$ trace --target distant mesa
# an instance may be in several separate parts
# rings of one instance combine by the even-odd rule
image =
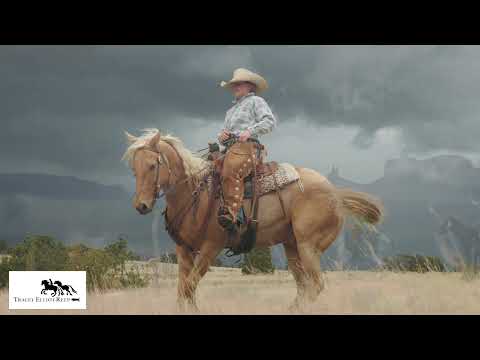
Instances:
[[[69,176],[61,176],[45,174],[0,174],[0,194],[22,194],[58,200],[111,200],[129,198],[127,193],[120,185],[105,185],[90,181],[84,180]]]
[[[455,155],[440,155],[434,157],[422,160],[419,160],[405,156],[397,159],[388,160],[385,165],[384,170],[385,177],[408,176],[414,176],[422,178],[424,180],[439,180],[448,177],[468,176],[473,171],[477,173],[478,169],[474,168],[472,161],[461,156]]]
[[[342,187],[353,187],[357,188],[362,185],[341,177],[340,175],[339,168],[335,165],[333,165],[330,172],[327,176],[328,180],[337,186]]]

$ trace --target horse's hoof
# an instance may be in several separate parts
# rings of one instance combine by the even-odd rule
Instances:
[[[297,313],[299,312],[299,308],[298,304],[294,304],[296,303],[289,305],[288,308],[288,312],[291,313]]]
[[[195,306],[196,307],[189,307],[187,311],[188,314],[200,314],[200,310],[199,308]]]
[[[177,312],[182,313],[199,313],[200,311],[197,305],[192,303],[178,302],[177,303]]]
[[[185,311],[185,305],[186,304],[182,303],[177,302],[176,307],[176,312],[179,313],[184,313]]]
[[[291,313],[304,313],[305,307],[305,303],[300,301],[297,299],[288,307],[288,311]]]

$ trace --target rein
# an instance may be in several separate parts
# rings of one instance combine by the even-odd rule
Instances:
[[[193,252],[195,251],[191,246],[178,237],[178,229],[181,225],[186,215],[198,199],[199,192],[195,189],[192,194],[192,200],[187,202],[174,216],[171,220],[168,219],[167,214],[167,210],[168,206],[167,205],[162,213],[164,215],[165,223],[165,228],[177,245],[184,246]],[[157,156],[157,169],[155,182],[156,186],[155,193],[155,198],[158,199],[176,190],[176,187],[187,182],[196,175],[206,170],[211,167],[211,164],[208,165],[182,180],[172,185],[170,185],[170,177],[172,173],[168,161],[163,153],[159,152],[162,161],[167,167],[169,174],[169,180],[168,178],[169,187],[160,194],[161,186],[159,183],[160,162]],[[177,155],[179,159],[182,159],[175,147],[170,145]],[[201,230],[203,231],[204,226],[202,225]],[[185,171],[182,163],[183,172]],[[225,156],[223,154],[220,158]]]
[[[163,191],[163,194],[160,195],[161,185],[160,187],[159,180],[160,164],[157,157],[157,169],[156,173],[155,182],[156,187],[154,196],[156,200],[164,196],[169,192],[171,191],[170,189],[170,185],[168,186],[167,191]],[[169,174],[169,184],[170,182],[170,177],[172,172],[168,163],[163,153],[159,152],[163,162],[166,164]],[[173,186],[172,189],[174,190]]]
[[[167,189],[165,190],[160,194],[161,186],[158,182],[159,178],[160,165],[157,161],[157,169],[155,182],[156,186],[155,197],[157,199],[159,199],[163,197],[169,193],[173,191],[175,191],[175,187],[182,184],[187,182],[188,181],[196,175],[206,170],[210,167],[211,167],[211,164],[208,164],[208,165],[189,176],[188,176],[183,180],[172,185],[169,185]],[[159,153],[162,158],[163,159],[161,160],[167,164],[167,168],[169,172],[169,176],[170,176],[172,172],[165,158],[163,153]],[[224,158],[225,154],[217,158],[219,159]],[[176,150],[173,146],[172,148],[176,151]],[[177,151],[177,156],[179,156],[179,155]]]
[[[179,183],[173,184],[173,186],[169,185],[167,189],[160,194],[161,187],[159,183],[158,184],[159,179],[160,163],[157,157],[157,169],[155,182],[156,186],[155,194],[155,198],[159,199],[165,196],[170,192],[175,191],[175,187],[188,181],[196,175],[209,168],[212,165],[210,164],[191,175],[187,177]],[[170,177],[172,173],[168,161],[162,152],[159,152],[160,157],[161,155],[162,161],[166,164],[169,174],[169,183],[170,181]],[[182,159],[175,147],[169,144],[175,152],[180,159]],[[237,153],[232,150],[229,151],[239,155],[251,155],[249,154]],[[196,153],[209,149],[209,147],[196,151]],[[226,156],[226,153],[217,158],[217,160],[222,158]],[[233,141],[237,139],[237,137],[234,137],[229,140]],[[223,143],[228,146],[228,141]]]

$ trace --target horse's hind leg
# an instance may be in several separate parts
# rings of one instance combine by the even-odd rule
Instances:
[[[327,194],[320,194],[301,199],[296,205],[292,218],[292,223],[305,284],[305,299],[313,303],[324,288],[324,282],[322,276],[320,265],[320,256],[338,236],[343,225],[341,216],[338,215],[334,208],[330,207]]]
[[[292,236],[290,241],[284,244],[285,253],[287,258],[289,271],[291,271],[297,286],[297,294],[295,299],[293,303],[290,307],[290,310],[295,311],[301,309],[303,304],[303,300],[305,295],[306,285],[305,280],[303,274],[303,270],[294,237]]]
[[[298,247],[298,251],[301,261],[301,267],[303,279],[305,283],[304,299],[302,300],[307,300],[309,302],[314,302],[317,298],[320,293],[324,288],[324,282],[322,276],[320,265],[320,258],[321,252],[317,249],[310,246],[302,245]]]

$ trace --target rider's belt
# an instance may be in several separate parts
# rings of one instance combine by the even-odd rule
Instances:
[[[233,145],[235,143],[239,141],[236,139],[230,139],[221,144],[227,147],[229,147]],[[245,141],[250,142],[252,142],[256,143],[259,147],[263,148],[263,146],[258,139],[254,138],[249,138]]]

